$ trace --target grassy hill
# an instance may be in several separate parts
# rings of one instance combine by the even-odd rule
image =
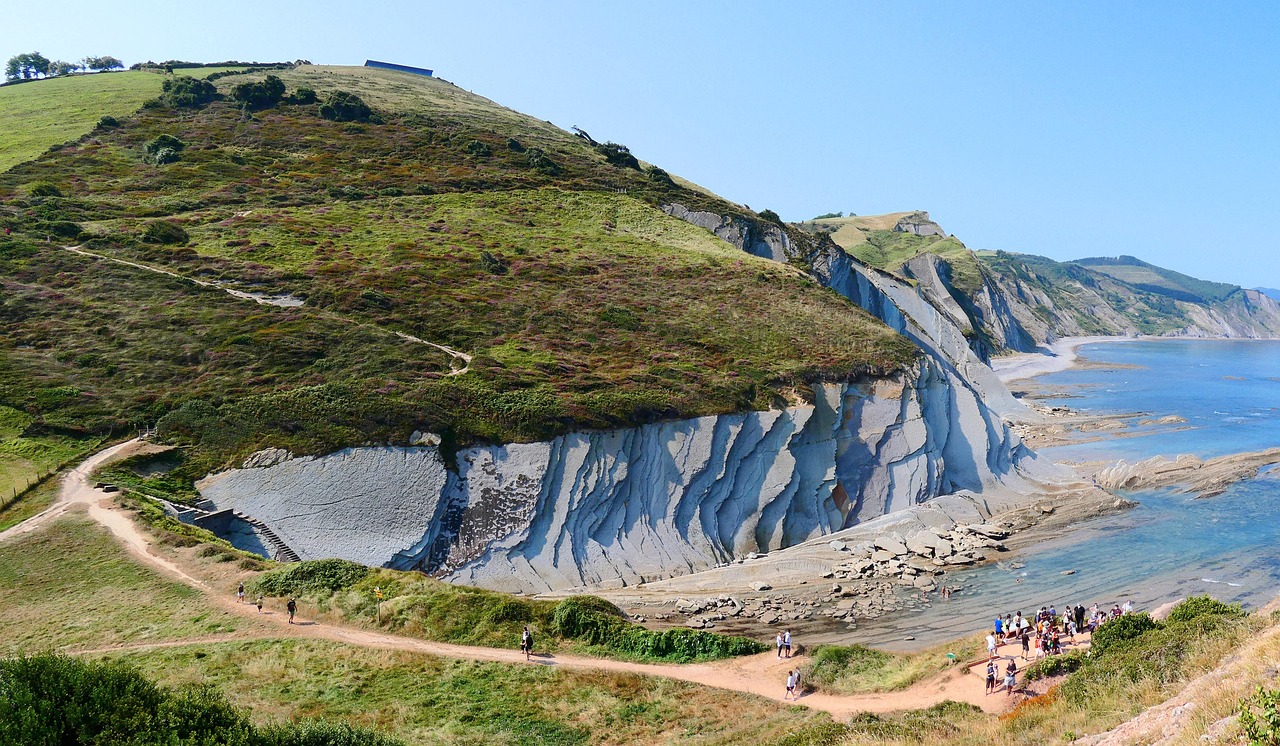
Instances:
[[[71,515],[40,531],[0,545],[0,657],[47,652],[95,651],[83,657],[126,662],[163,686],[210,685],[259,725],[315,718],[367,727],[410,744],[463,743],[645,744],[673,740],[691,744],[774,744],[792,734],[823,734],[833,727],[829,716],[742,694],[634,674],[564,670],[552,667],[450,660],[413,652],[381,650],[284,635],[269,621],[282,613],[282,602],[272,599],[264,616],[231,614],[203,593],[142,567],[105,530],[80,515]],[[163,546],[159,548],[230,595],[237,580],[249,575],[217,553]],[[304,602],[304,615],[315,612]]]
[[[800,228],[812,233],[826,233],[844,250],[868,266],[899,275],[903,264],[922,253],[931,253],[943,258],[952,269],[952,280],[958,289],[970,293],[977,292],[981,285],[981,272],[977,258],[964,244],[954,237],[942,235],[921,235],[909,231],[896,229],[902,221],[931,223],[925,212],[909,211],[879,215],[820,218],[798,224]]]
[[[162,76],[140,71],[118,72],[67,76],[16,85],[0,86],[0,172],[36,157],[49,148],[76,139],[92,130],[102,116],[127,117],[161,92]]]
[[[452,443],[539,439],[568,430],[770,407],[807,382],[893,371],[914,357],[913,347],[862,311],[788,267],[744,254],[657,209],[666,202],[736,214],[733,206],[621,154],[438,80],[384,70],[309,66],[276,72],[291,95],[312,88],[319,103],[283,102],[252,112],[226,98],[235,84],[263,80],[263,72],[219,78],[217,100],[188,108],[163,99],[0,176],[0,224],[14,231],[0,242],[0,315],[10,333],[0,345],[0,401],[49,431],[101,433],[159,420],[165,434],[197,444],[201,469],[269,443],[311,453],[362,442],[403,442],[414,429],[443,432]],[[374,110],[364,121],[334,121],[319,116],[325,100],[339,90],[356,94]],[[304,301],[292,309],[257,304],[181,278]],[[467,374],[456,375],[448,354],[396,334],[410,335],[474,355]],[[157,165],[147,151],[165,135],[179,140],[175,161]],[[183,229],[174,243],[151,242],[158,223]],[[133,262],[125,265],[62,250],[60,244],[81,244],[96,256]]]
[[[1131,256],[1122,256],[1114,258],[1106,257],[1078,259],[1074,263],[1121,281],[1139,289],[1194,303],[1206,303],[1223,300],[1239,290],[1239,286],[1202,280],[1144,262]]]

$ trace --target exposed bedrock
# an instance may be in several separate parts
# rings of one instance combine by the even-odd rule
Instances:
[[[1066,471],[1037,459],[1004,422],[1031,416],[972,351],[962,331],[913,287],[861,266],[838,249],[808,255],[817,277],[916,342],[924,353],[912,367],[888,378],[814,386],[812,406],[671,421],[606,432],[573,433],[546,442],[470,448],[446,468],[437,448],[356,447],[323,457],[279,460],[279,453],[248,460],[243,468],[207,477],[198,487],[219,508],[233,508],[264,522],[303,558],[339,556],[374,565],[422,569],[452,580],[509,591],[561,591],[590,586],[617,586],[702,571],[749,555],[798,545],[883,516],[911,511],[940,496],[954,495],[975,514],[990,514],[990,501],[1031,495],[1046,481],[1075,481]],[[781,227],[668,206],[667,211],[708,228],[739,248],[777,259],[793,257],[796,249]]]
[[[445,469],[436,448],[356,448],[317,458],[301,458],[213,475],[200,483],[201,492],[219,508],[234,508],[265,522],[303,558],[338,556],[370,564],[422,569],[462,582],[513,591],[562,590],[592,585],[628,584],[706,569],[752,553],[788,547],[961,489],[979,493],[996,484],[1023,483],[1024,476],[1045,477],[1048,470],[1006,430],[996,427],[968,389],[957,390],[934,362],[924,358],[914,371],[861,384],[819,386],[814,406],[683,420],[614,431],[570,434],[547,442],[474,448],[459,452],[456,472]]]

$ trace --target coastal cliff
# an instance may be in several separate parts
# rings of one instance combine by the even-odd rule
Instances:
[[[263,521],[301,557],[341,556],[369,564],[421,569],[452,580],[503,590],[531,592],[632,584],[710,569],[750,555],[790,547],[884,516],[909,510],[941,495],[1023,489],[1029,481],[1062,476],[1023,446],[1004,421],[1031,416],[972,351],[963,332],[908,284],[866,269],[835,248],[796,244],[783,227],[669,205],[665,211],[709,230],[744,251],[781,260],[806,259],[820,280],[915,342],[924,353],[906,372],[849,383],[813,385],[803,406],[671,421],[608,431],[574,433],[541,442],[462,449],[448,465],[438,448],[353,448],[319,458],[249,460],[247,467],[210,476],[197,486],[218,509],[230,508]]]

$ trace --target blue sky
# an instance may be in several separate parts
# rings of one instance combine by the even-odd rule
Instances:
[[[24,5],[7,9],[0,31],[0,55],[36,50],[54,59],[108,53],[126,60],[309,59],[317,63],[360,64],[369,57],[434,68],[440,76],[517,110],[629,145],[638,156],[757,209],[772,208],[791,221],[834,210],[862,214],[922,208],[971,247],[1042,253],[1056,259],[1129,254],[1207,279],[1280,288],[1280,263],[1271,260],[1280,163],[1275,124],[1280,94],[1280,3],[1109,2],[646,2],[640,3],[426,2],[112,3],[71,1],[57,6]]]

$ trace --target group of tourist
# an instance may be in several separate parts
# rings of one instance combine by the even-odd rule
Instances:
[[[1016,687],[1018,670],[1015,658],[1011,654],[1002,679],[998,684],[998,651],[1001,644],[1020,642],[1022,661],[1037,661],[1063,652],[1063,637],[1074,645],[1077,635],[1090,634],[1106,621],[1130,613],[1134,607],[1130,600],[1121,605],[1114,605],[1109,611],[1095,603],[1088,610],[1082,605],[1067,606],[1060,614],[1055,606],[1043,606],[1032,616],[1024,616],[1021,611],[994,617],[992,630],[986,637],[988,659],[986,669],[986,694],[997,692],[1002,682],[1006,696],[1011,695]]]
[[[293,597],[289,597],[286,606],[289,618],[287,623],[294,624],[297,609],[297,605],[296,601]],[[238,586],[236,594],[238,603],[242,604],[245,603],[246,591],[244,583],[242,581]],[[264,599],[263,595],[258,593],[255,603],[259,614],[263,613]]]

